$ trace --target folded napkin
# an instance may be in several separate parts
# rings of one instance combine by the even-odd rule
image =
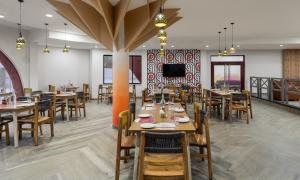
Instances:
[[[158,123],[154,125],[156,126],[154,127],[159,128],[174,128],[177,126],[173,123]]]
[[[138,118],[140,119],[139,122],[142,123],[151,123],[155,122],[154,118],[153,117],[149,117],[147,118]]]
[[[146,106],[145,109],[145,110],[150,111],[150,110],[154,110],[156,108]]]

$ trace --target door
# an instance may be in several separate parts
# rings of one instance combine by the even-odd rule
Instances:
[[[245,74],[244,69],[244,56],[239,56],[241,57],[233,56],[232,59],[229,55],[225,57],[221,57],[215,58],[211,57],[211,86],[212,88],[221,89],[225,87],[234,90],[240,90],[238,91],[244,90],[245,84],[244,85],[245,79],[244,81]]]

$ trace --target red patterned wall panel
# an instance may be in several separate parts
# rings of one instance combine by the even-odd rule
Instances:
[[[147,86],[150,91],[154,88],[163,86],[167,84],[174,84],[178,86],[182,84],[188,84],[192,86],[196,86],[200,84],[200,56],[201,58],[200,50],[194,49],[166,50],[165,57],[161,58],[159,55],[159,49],[153,50],[147,50]],[[186,77],[176,77],[170,78],[163,77],[162,66],[164,64],[185,64],[186,68]]]

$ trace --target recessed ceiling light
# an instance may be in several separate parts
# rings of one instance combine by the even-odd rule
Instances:
[[[144,48],[146,48],[146,45],[141,46]]]
[[[5,18],[5,16],[4,15],[0,15],[0,18]]]
[[[176,46],[172,45],[171,44],[171,48],[174,48]]]
[[[239,45],[235,46],[239,48],[241,46]]]
[[[281,47],[285,46],[281,44],[280,47]]]
[[[206,45],[205,48],[209,48],[209,45]]]
[[[51,14],[46,14],[45,16],[49,18],[52,18],[54,16]]]

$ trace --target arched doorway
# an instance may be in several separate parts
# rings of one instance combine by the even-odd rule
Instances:
[[[12,85],[14,90],[15,90],[17,96],[22,96],[23,94],[23,88],[21,80],[19,74],[17,70],[13,64],[7,56],[0,50],[0,62],[1,66],[3,66],[9,76]],[[4,72],[3,74],[5,74]],[[9,82],[9,79],[8,80]]]

